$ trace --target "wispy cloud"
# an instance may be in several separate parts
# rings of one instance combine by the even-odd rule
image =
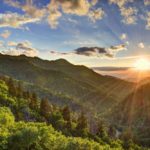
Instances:
[[[141,43],[138,43],[138,47],[142,49],[146,48],[145,47],[145,44],[143,42],[139,42]]]
[[[126,24],[135,24],[137,20],[137,15],[138,9],[134,8],[136,7],[126,6],[126,4],[131,3],[135,2],[133,1],[135,0],[109,0],[110,5],[111,4],[115,4],[119,7],[121,14],[123,17],[123,18],[122,22]]]
[[[144,5],[148,6],[149,4],[150,6],[150,0],[144,0]]]
[[[39,21],[40,20],[36,18],[32,18],[26,15],[22,15],[15,13],[13,13],[9,12],[5,14],[0,14],[0,27],[6,27],[19,28],[23,26],[25,24],[31,23]]]
[[[128,34],[125,33],[121,34],[120,39],[122,40],[126,40],[127,39],[127,35]]]
[[[38,50],[32,47],[32,43],[31,43],[28,41],[21,42],[19,43],[12,41],[11,41],[7,43],[8,50],[6,50],[2,51],[2,54],[13,55],[17,55],[15,56],[21,55],[25,55],[31,57],[39,56],[38,55]]]
[[[11,32],[7,30],[4,31],[4,32],[0,34],[1,37],[5,39],[7,39],[11,34]]]

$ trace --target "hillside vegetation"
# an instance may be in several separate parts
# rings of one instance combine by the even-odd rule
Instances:
[[[23,81],[34,85],[39,87],[39,92],[42,96],[45,92],[48,94],[62,95],[72,100],[72,103],[70,103],[70,106],[81,107],[85,109],[89,109],[97,113],[104,113],[114,106],[117,103],[122,100],[131,92],[133,87],[133,83],[126,82],[122,80],[112,77],[99,75],[92,70],[84,66],[76,66],[71,64],[65,60],[62,59],[54,61],[50,61],[42,60],[38,58],[30,58],[23,55],[21,56],[14,56],[0,55],[0,74],[9,76],[15,79]],[[119,90],[119,95],[118,93]]]
[[[20,82],[15,83],[15,81],[7,78],[1,77],[0,82],[0,149],[5,150],[11,149],[12,150],[20,150],[33,149],[40,150],[44,149],[51,150],[85,150],[112,150],[135,149],[139,150],[144,148],[142,148],[133,143],[132,139],[124,140],[115,139],[114,131],[112,127],[107,130],[103,123],[101,121],[97,126],[97,130],[93,134],[89,128],[89,124],[84,114],[82,113],[79,115],[73,113],[67,106],[63,108],[57,107],[49,103],[48,99],[38,99],[35,93],[31,93],[28,91],[23,90]]]

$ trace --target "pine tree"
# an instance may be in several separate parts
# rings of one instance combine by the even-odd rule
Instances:
[[[9,93],[10,95],[15,96],[17,95],[17,90],[15,86],[14,82],[12,78],[9,78],[8,82],[7,85],[8,83]]]
[[[107,135],[104,124],[102,121],[99,121],[97,127],[98,125],[97,130],[97,131],[96,135],[101,138],[104,139],[108,136]]]
[[[49,103],[48,99],[42,99],[40,105],[40,111],[41,115],[45,117],[45,119],[49,120],[48,119],[49,117],[52,110],[51,111],[51,107]]]
[[[68,106],[65,106],[62,111],[62,114],[65,121],[71,121],[71,119],[70,110]]]
[[[20,98],[21,98],[23,94],[23,89],[22,84],[23,83],[19,82],[17,88],[17,97]]]
[[[67,121],[66,127],[69,129],[71,129],[71,114],[70,110],[68,106],[65,106],[62,111],[62,114],[65,121]]]
[[[38,104],[37,95],[34,93],[32,93],[30,100],[30,104],[29,105],[31,109],[36,110],[37,110],[38,106]]]
[[[116,134],[116,128],[115,130],[114,126],[110,125],[109,127],[108,134],[111,138],[115,138]]]
[[[87,120],[83,112],[82,112],[79,117],[77,123],[78,121],[77,128],[78,129],[82,129],[80,130],[87,128],[88,125]]]

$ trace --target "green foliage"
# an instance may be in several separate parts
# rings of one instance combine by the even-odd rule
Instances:
[[[41,150],[45,149],[50,150],[101,150],[110,149],[109,145],[101,145],[91,140],[79,138],[75,138],[67,137],[63,135],[59,132],[55,131],[52,126],[47,126],[46,124],[42,123],[31,123],[17,122],[19,123],[14,123],[12,127],[10,128],[6,128],[5,126],[5,130],[7,129],[6,133],[5,134],[5,141],[4,139],[4,135],[0,134],[0,138],[2,139],[3,137],[3,146],[1,142],[0,145],[2,149],[21,150],[30,149]],[[8,133],[9,131],[9,135]]]
[[[0,106],[4,106],[0,108],[0,150],[9,150],[7,149],[16,150],[28,150],[30,149],[41,150],[45,149],[50,150],[96,150],[108,150],[106,149],[122,150],[124,146],[124,148],[130,148],[139,150],[139,147],[132,142],[127,143],[117,140],[111,140],[108,135],[105,127],[101,124],[97,126],[98,129],[96,135],[91,132],[90,133],[88,121],[84,113],[79,114],[73,114],[71,110],[68,106],[64,107],[63,109],[59,107],[53,106],[49,103],[48,99],[44,99],[39,102],[40,99],[37,98],[36,94],[28,91],[24,91],[22,84],[15,81],[11,79],[0,79]],[[38,122],[45,122],[45,119],[47,124]]]
[[[0,127],[4,127],[3,126],[7,127],[13,125],[14,121],[14,117],[9,108],[5,107],[0,107]]]

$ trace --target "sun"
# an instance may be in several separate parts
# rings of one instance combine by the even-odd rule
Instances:
[[[136,70],[143,71],[150,70],[150,61],[144,58],[141,58],[139,59],[135,62],[134,67]]]

